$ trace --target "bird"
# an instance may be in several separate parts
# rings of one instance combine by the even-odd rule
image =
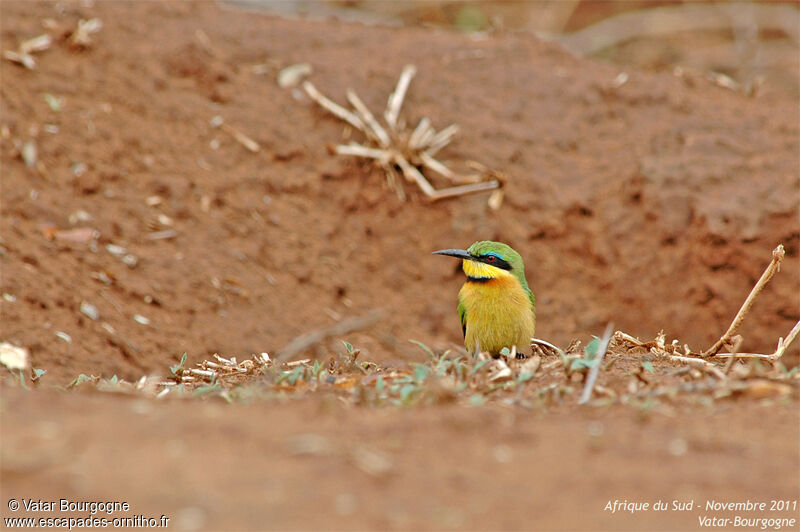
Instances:
[[[466,349],[472,353],[487,352],[496,359],[504,348],[511,350],[516,346],[516,358],[526,358],[522,350],[528,348],[535,331],[535,297],[527,283],[522,256],[507,244],[493,241],[477,241],[467,249],[443,249],[432,253],[462,259],[462,268],[467,277],[458,294],[458,310]]]

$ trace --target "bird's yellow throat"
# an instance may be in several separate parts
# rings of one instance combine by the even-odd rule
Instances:
[[[514,277],[509,271],[481,262],[466,259],[462,261],[462,269],[468,278],[487,279],[493,279],[503,277]]]
[[[516,278],[511,273],[492,278],[483,278],[480,282],[467,280],[459,291],[459,300],[464,310],[466,321],[464,328],[465,346],[471,353],[478,349],[497,355],[505,347],[517,346],[518,353],[528,349],[529,343],[535,332],[535,316],[528,294]]]

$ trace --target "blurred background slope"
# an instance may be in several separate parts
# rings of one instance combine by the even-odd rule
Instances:
[[[605,59],[621,66],[631,65],[646,69],[687,69],[719,76],[718,81],[749,93],[776,93],[800,98],[800,56],[797,49],[800,38],[800,11],[796,2],[727,2],[558,0],[540,1],[435,1],[391,2],[379,0],[299,0],[292,2],[268,0],[221,0],[223,6],[267,12],[287,17],[332,18],[365,23],[453,28],[468,32],[533,32],[543,38],[556,41],[578,55]]]

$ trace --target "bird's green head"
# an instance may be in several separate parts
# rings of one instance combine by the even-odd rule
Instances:
[[[514,276],[528,290],[528,285],[525,277],[523,260],[519,253],[505,243],[490,241],[477,241],[466,250],[450,249],[435,251],[434,254],[438,254],[462,258],[462,269],[470,280],[484,281],[507,276]]]

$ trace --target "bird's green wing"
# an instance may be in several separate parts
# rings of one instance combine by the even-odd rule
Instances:
[[[466,307],[460,300],[457,308],[459,315],[460,320],[462,327],[462,331],[465,338],[466,332]]]
[[[529,297],[531,304],[531,309],[535,311],[535,297],[533,293],[534,292],[529,291]]]

